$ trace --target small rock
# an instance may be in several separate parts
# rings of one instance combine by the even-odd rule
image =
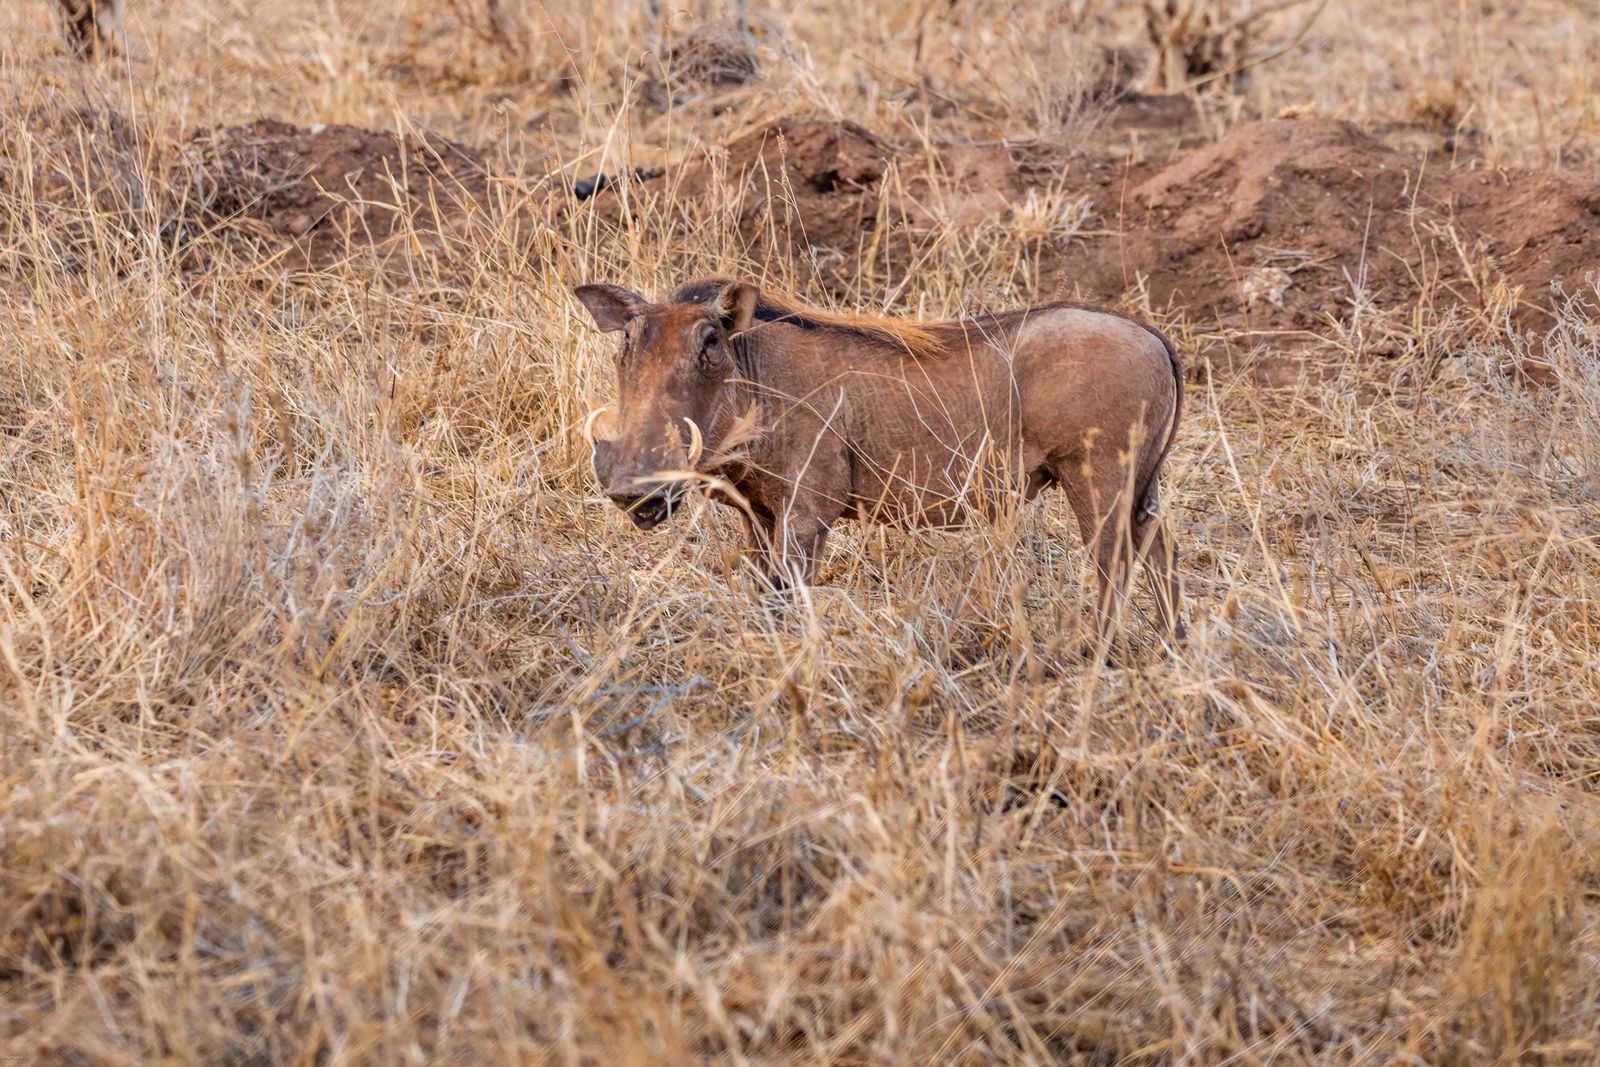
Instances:
[[[1284,305],[1284,293],[1294,284],[1291,276],[1284,270],[1274,267],[1257,267],[1246,276],[1242,285],[1246,306],[1253,309],[1258,303],[1264,302],[1273,307],[1281,309]]]

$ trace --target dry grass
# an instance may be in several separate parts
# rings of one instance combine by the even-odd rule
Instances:
[[[1487,307],[1370,309],[1357,293],[1323,349],[1351,356],[1337,379],[1269,392],[1219,371],[1196,383],[1165,493],[1183,546],[1193,637],[1176,656],[1144,643],[1124,670],[1078,660],[1088,604],[1068,509],[1055,499],[958,536],[843,529],[817,588],[789,615],[770,615],[726,553],[736,525],[709,506],[646,538],[595,497],[578,428],[589,397],[610,389],[607,354],[564,286],[601,277],[658,292],[689,274],[737,269],[744,244],[714,204],[692,229],[674,226],[650,197],[622,229],[505,186],[506,211],[381,272],[364,256],[293,279],[214,232],[177,227],[163,137],[258,116],[438,130],[527,165],[585,173],[680,152],[782,104],[855,117],[903,138],[1093,135],[1095,66],[1059,60],[1141,32],[1100,6],[856,4],[752,14],[761,80],[707,91],[670,112],[633,102],[660,26],[621,0],[566,15],[504,3],[509,45],[463,21],[472,5],[171,2],[128,12],[134,60],[82,71],[62,54],[43,4],[5,6],[0,71],[0,930],[0,1060],[61,1063],[818,1062],[1591,1062],[1600,1052],[1597,917],[1600,648],[1600,292],[1580,291],[1539,353],[1556,384],[1530,393],[1504,372],[1531,353]],[[1384,123],[1447,83],[1464,99],[1447,113],[1500,161],[1592,160],[1600,139],[1594,34],[1570,32],[1575,7],[1361,4],[1327,10],[1307,46],[1206,97],[1216,123],[1288,107]],[[940,313],[1026,298],[1033,246],[1075,226],[1081,205],[1063,188],[987,228],[925,234],[914,271],[892,276],[875,260],[831,265],[865,304]],[[805,291],[816,265],[771,248],[747,270]],[[1376,313],[1409,341],[1398,360],[1360,359]],[[70,107],[134,119],[114,137],[61,119]],[[1373,79],[1388,57],[1435,56]]]

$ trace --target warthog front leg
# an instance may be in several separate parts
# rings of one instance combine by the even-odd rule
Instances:
[[[791,508],[781,520],[762,512],[744,516],[748,550],[755,560],[764,583],[771,592],[782,592],[797,585],[814,583],[832,523],[818,516],[796,514]]]

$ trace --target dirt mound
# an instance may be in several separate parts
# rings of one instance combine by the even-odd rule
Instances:
[[[1130,261],[1143,266],[1154,299],[1227,320],[1244,311],[1257,325],[1305,326],[1338,311],[1363,286],[1376,302],[1399,296],[1393,290],[1415,257],[1403,254],[1415,245],[1415,218],[1405,211],[1414,201],[1413,169],[1404,158],[1343,122],[1282,120],[1248,124],[1220,142],[1189,154],[1131,189],[1130,238],[1147,250]]]
[[[0,124],[0,242],[8,253],[0,259],[0,274],[11,273],[38,254],[48,261],[76,267],[99,256],[133,256],[133,249],[119,241],[161,216],[159,166],[168,146],[149,123],[132,119],[112,110],[51,103],[25,110],[23,120]]]
[[[137,235],[156,229],[164,246],[178,245],[184,265],[200,269],[229,248],[288,267],[323,267],[356,253],[385,264],[454,247],[481,222],[498,216],[494,185],[512,176],[492,173],[482,154],[444,138],[394,134],[339,125],[302,128],[271,120],[176,135],[107,109],[42,108],[0,131],[0,240],[72,265],[103,254],[138,258],[147,246]],[[96,227],[94,218],[115,218],[116,227]]]
[[[904,264],[910,238],[943,220],[974,224],[1007,208],[1021,192],[1016,164],[1002,147],[950,146],[940,156],[936,181],[920,167],[889,177],[899,153],[893,145],[854,122],[791,115],[757,127],[681,166],[663,185],[673,196],[699,204],[711,218],[732,216],[754,255],[769,251],[792,255],[818,273],[825,286],[837,283],[844,291],[852,288],[857,255],[869,250]]]
[[[1600,261],[1600,183],[1561,172],[1457,170],[1405,156],[1342,121],[1280,120],[1249,123],[1219,142],[1185,156],[1148,177],[1130,176],[1124,188],[1105,191],[1127,207],[1113,238],[1094,248],[1078,278],[1105,297],[1132,281],[1121,276],[1128,267],[1143,274],[1154,302],[1179,307],[1199,319],[1258,329],[1311,329],[1348,316],[1356,303],[1377,311],[1405,311],[1424,295],[1483,306],[1496,279],[1518,293],[1517,322],[1530,328],[1547,324],[1551,282],[1574,285]]]
[[[685,171],[682,191],[699,198],[718,190],[730,197],[742,230],[752,241],[764,239],[838,249],[851,248],[862,233],[872,230],[876,213],[876,189],[884,174],[892,149],[875,135],[855,123],[787,118],[744,134]]]
[[[825,195],[864,190],[882,178],[891,150],[885,142],[856,123],[786,119],[747,134],[727,145],[728,167],[745,175],[787,173],[800,195]]]
[[[721,23],[698,24],[668,44],[661,52],[659,63],[651,63],[641,87],[645,99],[662,108],[686,103],[701,94],[738,88],[760,79],[761,71],[754,39],[749,30],[737,24]]]
[[[1505,270],[1509,279],[1532,295],[1539,294],[1553,281],[1561,281],[1570,286],[1581,280],[1586,271],[1600,270],[1600,180],[1564,171],[1525,170],[1501,173],[1481,171],[1456,175],[1451,185],[1454,211],[1489,239],[1487,250]]]
[[[1408,183],[1404,160],[1345,123],[1286,120],[1248,125],[1222,142],[1187,156],[1133,190],[1138,201],[1173,221],[1173,238],[1184,244],[1205,244],[1220,238],[1233,244],[1272,233],[1316,243],[1332,242],[1346,247],[1352,227],[1358,236],[1374,204],[1396,202]]]
[[[1068,239],[1043,243],[1039,251],[1040,294],[1118,303],[1141,289],[1155,307],[1227,332],[1272,333],[1283,346],[1339,331],[1360,311],[1366,349],[1378,355],[1404,346],[1404,326],[1420,301],[1492,311],[1515,293],[1514,322],[1525,329],[1548,326],[1552,283],[1573,287],[1600,264],[1600,181],[1563,172],[1451,168],[1396,151],[1344,121],[1274,120],[1244,124],[1223,140],[1185,151],[1192,113],[1144,97],[1120,103],[1111,132],[1156,130],[1176,152],[1170,160],[1141,163],[1038,145],[938,145],[930,168],[921,162],[888,179],[898,154],[893,145],[854,123],[790,117],[747,133],[678,171],[675,195],[715,205],[727,197],[754,252],[768,241],[825,270],[821,282],[845,281],[865,251],[891,272],[912,261],[919,239],[941,226],[1005,226],[1032,193],[1060,187],[1092,203],[1091,213]]]
[[[468,232],[474,220],[485,218],[491,209],[490,172],[482,157],[469,148],[438,137],[404,136],[340,125],[303,128],[265,118],[243,126],[221,128],[195,133],[183,150],[179,195],[188,215],[204,223],[250,221],[269,237],[287,242],[306,265],[324,265],[361,248],[379,252],[435,250]]]

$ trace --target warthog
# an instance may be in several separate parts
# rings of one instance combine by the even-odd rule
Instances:
[[[713,498],[738,505],[763,572],[775,587],[813,578],[829,531],[840,518],[946,527],[997,504],[996,493],[1022,491],[1029,499],[1053,484],[1066,492],[1099,579],[1100,639],[1108,641],[1134,559],[1143,556],[1151,573],[1163,631],[1182,637],[1175,554],[1158,513],[1157,474],[1174,440],[1182,403],[1182,366],[1167,337],[1148,325],[1112,312],[1059,303],[950,322],[922,323],[824,313],[736,281],[714,279],[689,283],[658,304],[617,285],[583,285],[574,290],[600,330],[624,334],[616,359],[618,404],[592,413],[586,426],[596,474],[606,493],[643,530],[665,522],[694,482],[711,482]]]

